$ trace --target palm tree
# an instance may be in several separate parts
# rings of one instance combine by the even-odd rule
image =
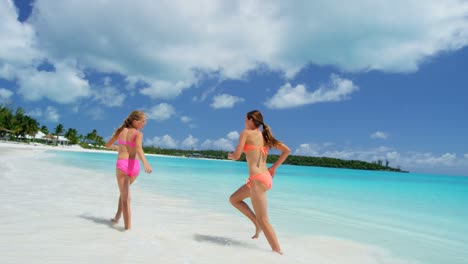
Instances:
[[[57,137],[56,144],[57,146],[58,144],[59,138],[59,134],[62,134],[64,132],[64,128],[62,124],[58,124],[56,128],[55,129],[55,133]]]
[[[28,116],[24,116],[24,121],[23,125],[24,133],[27,135],[31,136],[33,139],[39,130],[39,123],[34,119]]]
[[[69,140],[71,144],[77,144],[79,140],[79,138],[77,130],[72,128],[69,128],[65,134],[64,136]]]
[[[17,108],[14,116],[13,117],[11,124],[11,129],[16,139],[18,139],[20,136],[24,138],[25,134],[22,127],[24,123],[25,111],[21,108]]]
[[[104,141],[103,137],[102,137],[98,135],[96,138],[95,143],[96,145],[101,146],[105,145],[105,141]]]
[[[48,126],[43,125],[42,127],[41,125],[40,131],[46,135],[50,134],[49,133],[49,131],[47,127]]]
[[[9,108],[6,106],[0,106],[0,137],[2,137],[6,135],[7,133],[11,133],[12,131],[12,124],[14,116],[13,115],[13,111]]]
[[[88,133],[86,136],[86,141],[87,139],[88,143],[92,143],[91,142],[95,145],[96,144],[97,136],[98,138],[97,131],[96,129],[93,129],[91,133]]]

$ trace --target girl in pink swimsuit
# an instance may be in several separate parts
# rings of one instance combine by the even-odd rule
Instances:
[[[249,218],[255,226],[256,230],[253,239],[258,238],[259,234],[263,231],[273,251],[282,254],[282,252],[276,235],[268,219],[267,208],[266,191],[272,187],[272,179],[278,166],[282,164],[289,154],[290,150],[285,144],[273,137],[269,127],[264,123],[262,114],[257,110],[247,113],[245,121],[245,129],[240,135],[238,144],[235,151],[228,154],[228,158],[234,160],[238,160],[243,152],[245,153],[249,172],[249,176],[246,183],[230,196],[230,200],[231,204]],[[278,159],[271,167],[267,168],[266,162],[268,151],[272,147],[282,152]],[[249,197],[251,198],[253,210],[243,200]],[[260,126],[264,128],[260,131]]]
[[[146,173],[151,173],[152,169],[145,157],[142,147],[142,143],[143,133],[139,131],[146,125],[146,119],[144,113],[140,111],[133,111],[124,121],[120,127],[116,129],[111,139],[105,144],[106,148],[114,149],[118,151],[118,156],[116,164],[116,174],[120,195],[118,202],[118,208],[115,217],[111,219],[112,224],[117,224],[123,212],[124,224],[127,230],[131,228],[131,219],[130,200],[129,187],[136,179],[140,171],[140,164],[137,158],[139,158],[142,162]],[[119,145],[113,145],[117,141]]]

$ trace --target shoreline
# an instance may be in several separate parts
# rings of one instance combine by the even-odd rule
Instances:
[[[27,143],[11,141],[0,140],[0,150],[5,149],[11,148],[16,149],[54,150],[59,151],[84,152],[94,153],[117,154],[118,152],[113,150],[109,150],[103,149],[102,150],[96,149],[87,149],[82,147],[78,145],[71,145],[67,146],[61,145],[56,146],[43,144],[35,142],[33,143]],[[218,159],[202,158],[198,158],[182,156],[177,156],[157,154],[145,153],[146,156],[164,157],[173,158],[184,158],[206,160],[214,160],[223,161]],[[233,162],[228,160],[224,160],[228,162]]]
[[[38,143],[37,142],[31,143],[26,143],[10,141],[0,140],[0,147],[10,148],[25,149],[33,149],[54,150],[67,151],[88,152],[110,153],[112,153],[111,151],[101,150],[87,149],[83,148],[78,145],[73,145],[65,146],[61,145],[55,146]]]
[[[67,146],[61,145],[56,146],[39,143],[36,142],[32,143],[28,143],[18,142],[12,141],[0,140],[0,152],[3,149],[13,148],[20,149],[36,149],[47,150],[64,151],[81,152],[98,153],[117,154],[117,151],[111,150],[101,149],[103,150],[95,149],[87,149],[82,147],[78,145],[71,145]],[[284,163],[283,165],[297,166],[314,167],[320,168],[341,169],[359,170],[368,171],[384,172],[405,173],[422,174],[427,175],[438,176],[447,177],[445,176],[454,177],[468,177],[468,175],[454,174],[446,174],[446,175],[431,173],[420,173],[416,172],[404,171],[396,172],[398,171],[376,170],[370,170],[347,168],[332,167],[320,166],[314,166],[302,165],[290,164]],[[211,160],[229,162],[238,162],[225,159],[216,159],[201,157],[192,157],[172,155],[145,153],[146,157],[147,156],[175,158],[199,159],[201,160]]]

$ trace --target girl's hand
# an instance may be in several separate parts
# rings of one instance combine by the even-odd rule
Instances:
[[[149,174],[150,173],[152,172],[152,168],[149,164],[145,164],[144,166],[145,172]]]
[[[271,167],[269,168],[268,169],[268,170],[272,177],[273,179],[275,172],[276,168]]]

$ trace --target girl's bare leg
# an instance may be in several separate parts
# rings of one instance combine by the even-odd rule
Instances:
[[[257,222],[257,219],[255,214],[250,208],[243,200],[249,197],[250,195],[250,189],[247,185],[243,185],[235,192],[230,196],[230,200],[231,204],[251,220],[254,225],[256,230],[254,236],[253,234],[252,239],[258,238],[258,237],[262,230],[260,226]]]
[[[257,221],[264,233],[273,251],[282,254],[282,252],[277,238],[272,226],[269,222],[267,211],[266,186],[262,183],[256,180],[252,180],[251,183],[250,193],[252,205],[255,212]]]
[[[117,224],[119,221],[122,214],[122,206],[123,208],[121,196],[119,194],[118,204],[118,208],[114,218],[111,218],[111,222],[114,224]],[[130,180],[130,185],[135,181],[136,177],[132,177],[128,180]],[[118,177],[119,171],[121,172],[119,173],[123,173],[123,172],[119,170],[117,168],[117,180],[119,185],[119,175]],[[119,186],[119,191],[120,189],[120,184]]]
[[[114,224],[117,224],[118,223],[122,213],[122,201],[120,196],[119,194],[118,207],[118,208],[114,218],[111,218],[111,222]]]
[[[120,193],[120,197],[125,229],[127,230],[131,228],[131,215],[130,198],[129,187],[132,182],[137,178],[135,177],[128,177],[124,172],[117,169],[117,179],[119,187]]]

